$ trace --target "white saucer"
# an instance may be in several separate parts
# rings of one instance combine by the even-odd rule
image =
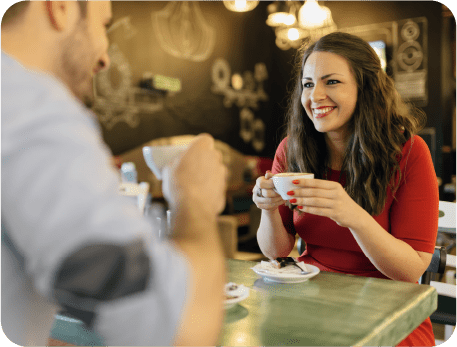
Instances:
[[[225,309],[228,309],[233,307],[238,303],[244,300],[248,297],[249,297],[249,288],[244,286],[245,285],[237,285],[238,288],[237,288],[236,292],[232,293],[230,291],[226,291],[226,294],[233,295],[237,296],[236,297],[232,299],[228,299],[224,301],[224,305]]]
[[[265,282],[288,283],[299,283],[304,282],[313,277],[317,275],[320,271],[320,269],[314,265],[306,264],[306,267],[310,270],[309,274],[304,275],[297,273],[286,273],[282,274],[278,273],[273,274],[262,268],[260,268],[260,264],[258,264],[251,269],[256,273],[261,276]]]

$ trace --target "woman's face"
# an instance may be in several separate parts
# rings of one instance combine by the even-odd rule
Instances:
[[[328,52],[312,52],[308,58],[304,66],[302,80],[303,92],[301,98],[302,104],[308,116],[313,123],[317,131],[329,134],[332,133],[336,134],[347,135],[346,131],[350,120],[356,107],[358,87],[354,75],[346,59],[336,54]]]

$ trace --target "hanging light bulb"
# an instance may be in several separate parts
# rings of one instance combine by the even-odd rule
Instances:
[[[270,13],[267,19],[266,24],[273,27],[277,27],[283,25],[293,25],[296,21],[296,17],[292,10],[292,6],[285,1],[276,1],[267,7],[269,13]]]
[[[307,31],[301,28],[297,25],[295,25],[290,27],[284,26],[276,28],[275,32],[276,36],[276,42],[277,46],[281,49],[286,50],[292,47],[297,48],[302,44],[302,40],[306,39],[309,35]]]
[[[300,9],[298,15],[299,23],[302,28],[311,29],[324,27],[334,25],[334,24],[330,10],[327,7],[319,5],[316,0],[306,0],[304,4]]]
[[[296,21],[296,17],[292,14],[288,14],[284,19],[284,24],[287,25],[293,25]]]
[[[297,29],[298,28],[290,28],[288,31],[287,35],[289,40],[294,41],[298,39],[299,39],[299,33]]]
[[[259,1],[248,1],[244,0],[226,1],[224,0],[223,2],[226,8],[231,11],[238,12],[245,12],[253,10],[258,5]]]
[[[241,11],[245,9],[247,5],[247,1],[245,0],[235,0],[235,8],[239,11]]]

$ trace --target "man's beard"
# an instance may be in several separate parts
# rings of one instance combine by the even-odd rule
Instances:
[[[93,86],[93,77],[92,73],[94,65],[97,60],[92,49],[90,37],[87,32],[87,25],[83,19],[81,19],[73,33],[63,40],[61,58],[57,70],[58,76],[67,86],[71,91],[85,106],[92,105],[94,101]]]

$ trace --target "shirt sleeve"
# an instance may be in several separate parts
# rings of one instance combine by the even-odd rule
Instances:
[[[286,155],[287,137],[281,141],[281,142],[277,148],[272,166],[272,173],[274,174],[284,172],[286,172],[287,163],[286,159]],[[277,208],[281,216],[283,224],[285,228],[288,233],[295,236],[296,232],[293,221],[293,213],[286,205],[282,205]]]
[[[160,346],[168,346],[172,344],[181,319],[185,302],[185,289],[190,282],[188,265],[183,257],[178,255],[175,248],[166,242],[159,244],[151,243],[148,251],[150,255],[154,259],[151,280],[146,290],[138,293],[106,303],[98,304],[97,317],[94,326],[95,331],[103,337],[103,343],[108,346],[149,346],[153,345]]]
[[[395,195],[390,211],[390,228],[391,234],[407,243],[415,250],[424,252],[433,253],[436,241],[438,226],[439,202],[439,196],[437,179],[432,160],[428,147],[424,140],[420,136],[416,136],[409,141],[405,145],[400,166],[402,173],[401,183]]]

